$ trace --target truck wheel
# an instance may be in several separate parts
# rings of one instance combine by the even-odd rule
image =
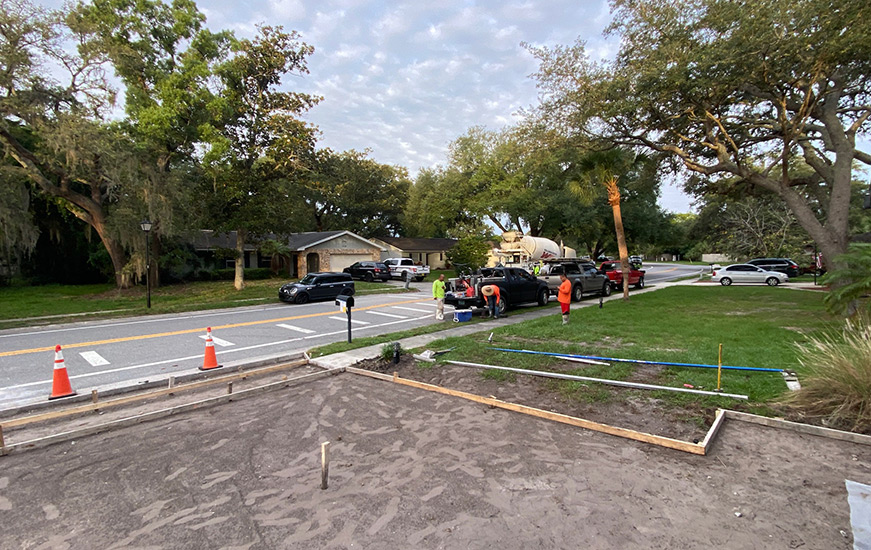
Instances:
[[[612,288],[610,282],[606,281],[603,286],[601,294],[602,294],[602,296],[606,297],[610,296],[612,292]]]
[[[544,306],[548,304],[549,298],[549,289],[540,289],[538,297],[538,306]]]
[[[414,277],[416,282],[420,282],[424,281],[425,277],[423,276]]]
[[[506,300],[503,298],[501,296],[497,306],[499,313],[499,315],[502,316],[506,314],[507,310],[508,309]]]
[[[572,295],[572,301],[577,302],[581,301],[583,298],[583,288],[581,284],[573,286]]]

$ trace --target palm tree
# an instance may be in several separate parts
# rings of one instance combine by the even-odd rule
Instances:
[[[574,194],[583,200],[589,200],[594,193],[594,188],[599,185],[604,185],[608,194],[608,201],[612,208],[619,254],[621,263],[624,301],[629,299],[629,266],[628,253],[620,208],[620,192],[617,184],[621,174],[625,174],[638,168],[640,164],[646,161],[647,158],[624,149],[614,148],[606,150],[589,152],[581,161],[579,167],[582,175],[579,180],[570,182],[569,187]]]

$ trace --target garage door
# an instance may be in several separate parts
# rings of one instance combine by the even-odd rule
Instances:
[[[334,254],[336,253],[330,255],[330,271],[337,272],[341,272],[344,268],[348,267],[354,263],[360,261],[372,261],[372,256],[368,254]]]

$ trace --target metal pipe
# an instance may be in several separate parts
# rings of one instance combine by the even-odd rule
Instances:
[[[621,381],[588,377],[541,371],[537,371],[490,365],[456,361],[446,361],[446,363],[454,365],[470,367],[491,369],[514,372],[521,374],[531,375],[575,381],[588,381],[611,385],[636,389],[661,390],[695,394],[730,397],[731,398],[747,400],[749,396],[745,395],[672,387]]]
[[[562,357],[571,357],[605,361],[652,365],[676,366],[685,367],[708,368],[717,369],[717,365],[700,364],[637,360],[573,354],[545,352],[526,350],[519,350],[504,348],[490,348],[491,350],[509,352]],[[765,368],[734,366],[722,366],[721,369],[731,370],[765,372],[775,372],[782,373],[784,369]]]

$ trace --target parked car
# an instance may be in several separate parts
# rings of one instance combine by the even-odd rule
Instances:
[[[635,266],[636,266],[640,267],[643,263],[643,258],[639,255],[632,255],[628,257],[628,259],[629,263]]]
[[[348,273],[354,278],[366,281],[371,282],[377,279],[384,281],[390,280],[391,276],[388,266],[381,262],[367,261],[356,262],[342,271]]]
[[[547,262],[537,278],[547,283],[551,295],[556,295],[561,284],[560,275],[565,274],[572,284],[572,301],[580,301],[584,294],[597,294],[608,297],[611,293],[612,289],[608,276],[596,269],[595,265],[589,262],[567,261]]]
[[[622,288],[623,282],[623,273],[620,262],[611,261],[602,263],[599,269],[607,275],[611,282],[612,288],[617,289]],[[629,285],[639,289],[644,288],[645,284],[644,278],[646,271],[638,269],[630,263],[629,280]]]
[[[430,272],[429,266],[415,264],[411,258],[389,258],[384,260],[384,264],[388,266],[392,277],[404,280],[406,276],[406,272],[411,272],[413,279],[418,282],[423,281]]]
[[[756,266],[769,271],[774,271],[784,273],[790,277],[797,277],[800,275],[801,269],[797,263],[788,258],[756,258],[745,263]]]
[[[734,264],[724,267],[715,266],[712,275],[712,282],[719,282],[724,286],[728,286],[734,283],[764,283],[770,286],[775,286],[781,283],[788,282],[789,278],[786,274],[779,272],[766,270],[754,265],[746,264]]]
[[[339,295],[351,295],[355,294],[354,282],[350,274],[346,273],[326,272],[312,272],[303,277],[300,281],[283,285],[279,290],[278,296],[281,301],[291,303],[303,304],[313,300],[321,300],[334,299]]]
[[[549,300],[549,292],[548,285],[523,269],[511,267],[481,268],[471,279],[474,292],[473,296],[467,296],[465,292],[457,291],[446,293],[445,303],[461,309],[476,307],[484,307],[485,303],[481,288],[486,285],[497,285],[500,290],[499,310],[501,315],[510,307],[524,303],[536,302],[540,305],[546,305]],[[452,288],[456,288],[455,280],[451,280]]]

